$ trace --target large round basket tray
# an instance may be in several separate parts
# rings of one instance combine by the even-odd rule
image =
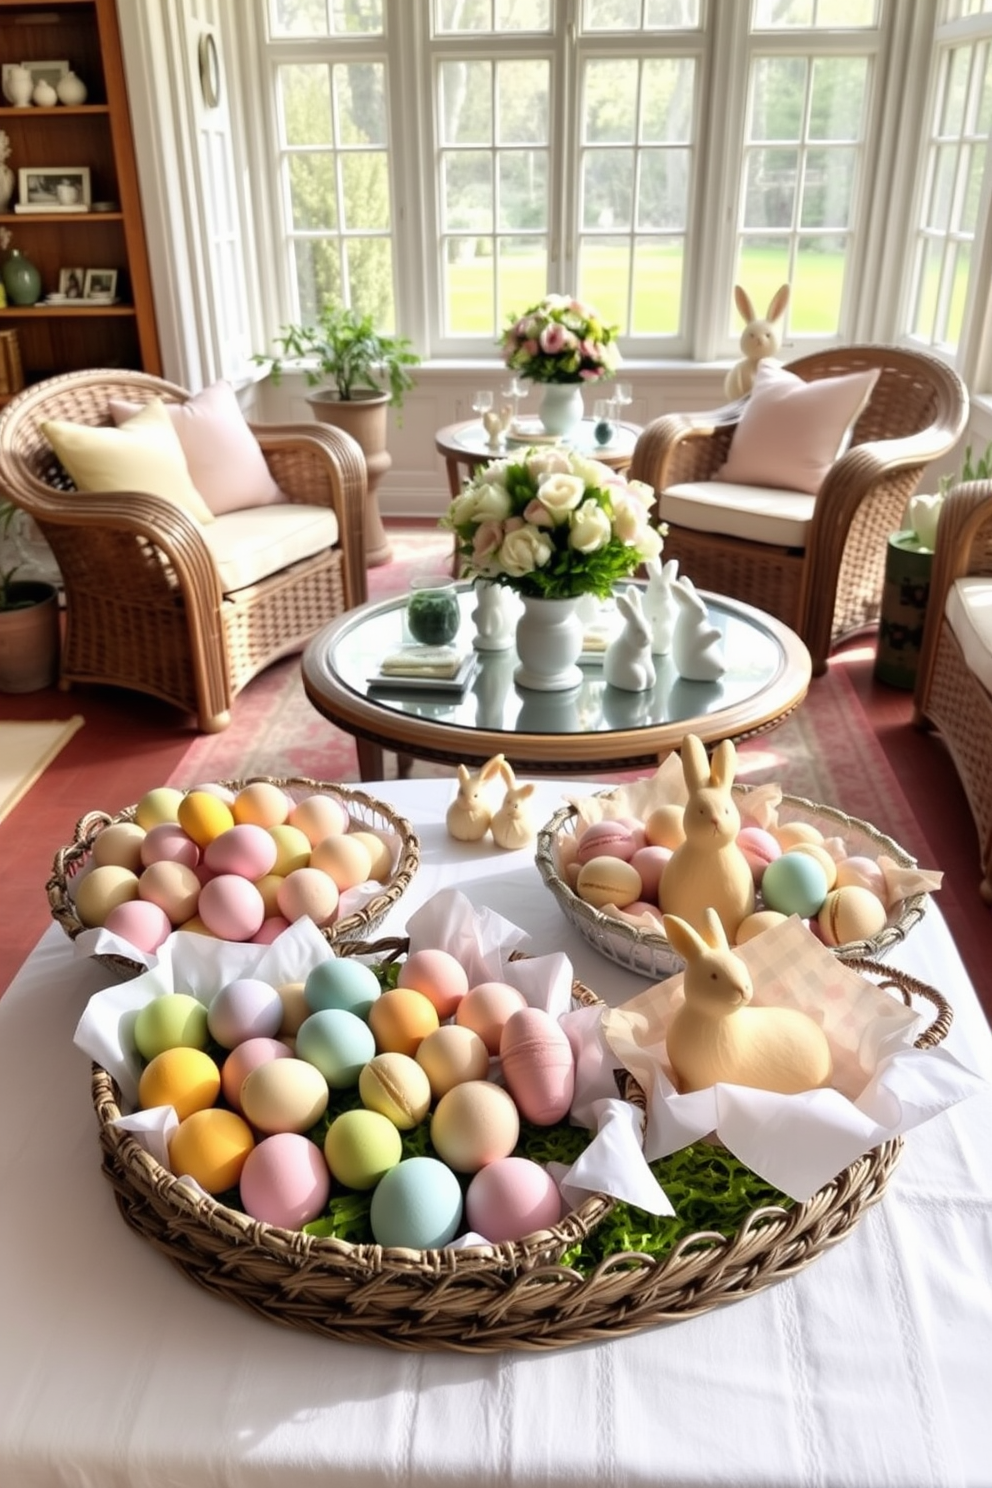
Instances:
[[[346,786],[299,777],[278,778],[257,776],[242,780],[226,780],[217,783],[236,791],[258,780],[283,788],[295,801],[314,793],[332,794],[343,802],[354,827],[395,835],[400,843],[397,861],[390,879],[359,910],[342,917],[321,932],[331,945],[364,937],[374,932],[411,883],[420,863],[420,843],[409,821],[396,813],[389,804]],[[57,850],[46,889],[52,915],[72,940],[86,928],[78,916],[69,885],[89,859],[95,838],[107,825],[135,820],[136,803],[113,815],[94,809],[77,822],[72,843]],[[103,955],[98,958],[125,978],[145,971],[144,963],[119,955]]]
[[[566,917],[598,952],[636,973],[658,980],[682,970],[684,963],[662,932],[641,929],[614,915],[609,915],[580,899],[558,872],[557,842],[561,833],[574,833],[580,819],[574,806],[563,806],[539,830],[536,846],[536,862],[540,875]],[[819,828],[825,836],[840,836],[848,846],[848,855],[863,855],[875,859],[884,854],[906,869],[917,866],[914,859],[892,839],[870,824],[829,806],[817,804],[800,797],[783,794],[778,813],[779,822],[805,821]],[[902,941],[924,915],[928,896],[920,892],[901,901],[889,911],[886,925],[872,938],[835,947],[833,952],[844,961],[882,956]],[[739,806],[743,806],[750,787],[736,784],[732,791]]]
[[[423,1251],[350,1244],[266,1225],[189,1188],[154,1160],[130,1135],[113,1124],[121,1114],[119,1090],[108,1072],[94,1064],[91,1085],[104,1166],[124,1221],[199,1287],[272,1321],[337,1340],[379,1343],[400,1350],[482,1353],[510,1349],[538,1351],[612,1338],[690,1317],[752,1294],[802,1269],[852,1230],[866,1209],[881,1198],[901,1153],[902,1138],[891,1140],[865,1154],[801,1205],[755,1209],[732,1237],[705,1231],[686,1237],[662,1260],[642,1254],[614,1253],[587,1274],[559,1263],[567,1248],[585,1237],[615,1206],[606,1195],[593,1195],[555,1227],[511,1244]],[[851,964],[909,1003],[915,995],[934,1005],[938,1012],[916,1043],[921,1048],[938,1044],[951,1024],[951,1010],[938,991],[868,960]],[[340,946],[338,951],[382,959],[407,947],[405,941]],[[597,1004],[599,999],[579,982],[572,992],[577,1004]],[[642,1106],[643,1094],[630,1077],[625,1077],[623,1095]]]

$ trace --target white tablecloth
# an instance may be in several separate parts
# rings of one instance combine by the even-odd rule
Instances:
[[[71,1043],[86,998],[110,978],[103,966],[76,958],[63,932],[53,924],[0,1003],[0,1481],[7,1488],[219,1488],[394,1485],[519,1485],[819,1488],[990,1487],[992,1471],[992,1087],[912,1133],[887,1193],[849,1238],[797,1276],[753,1298],[670,1327],[548,1354],[412,1355],[363,1344],[334,1343],[264,1321],[197,1288],[123,1224],[101,1171],[86,1059]],[[453,877],[474,903],[488,905],[531,932],[535,952],[565,947],[579,976],[616,1004],[646,984],[602,959],[571,929],[540,882],[530,854],[452,843],[442,826],[452,782],[415,780],[365,787],[409,815],[423,838],[421,872],[380,933],[402,933],[408,912]],[[957,1011],[947,1048],[992,1080],[992,1036],[936,906],[891,960],[944,992]],[[539,821],[562,803],[561,783],[538,784]]]

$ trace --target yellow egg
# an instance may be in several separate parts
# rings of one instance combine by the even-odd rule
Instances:
[[[183,931],[202,935],[211,938],[216,938],[200,918],[198,915],[192,915],[186,920],[176,926],[176,928]]]
[[[108,864],[94,868],[84,876],[80,877],[75,893],[75,908],[84,925],[91,927],[102,925],[110,911],[118,905],[137,898],[139,893],[139,878],[135,873],[121,866]]]
[[[180,1123],[169,1142],[169,1160],[173,1173],[178,1176],[189,1175],[207,1192],[213,1195],[221,1194],[237,1184],[245,1162],[254,1145],[254,1139],[247,1122],[233,1112],[218,1107],[194,1112]]]
[[[239,824],[245,823],[269,827],[280,825],[287,820],[292,802],[283,790],[271,782],[263,781],[254,781],[243,787],[235,796],[232,807],[235,822]]]
[[[821,844],[824,840],[822,832],[811,823],[795,821],[778,825],[772,829],[772,834],[779,843],[784,852],[800,843]]]
[[[470,1081],[453,1086],[438,1102],[431,1120],[430,1131],[431,1141],[439,1157],[456,1172],[473,1173],[488,1164],[512,1153],[519,1136],[519,1114],[513,1099],[506,1090],[490,1081]]]
[[[313,1010],[309,1005],[305,996],[305,981],[293,981],[278,985],[276,989],[283,1005],[283,1017],[278,1032],[278,1037],[282,1039],[295,1037],[301,1025]]]
[[[328,1082],[322,1074],[312,1063],[292,1057],[271,1060],[250,1071],[243,1081],[240,1092],[240,1101],[246,1117],[258,1130],[268,1134],[284,1131],[307,1132],[326,1112],[329,1096]]]
[[[211,792],[194,789],[186,794],[180,802],[177,813],[178,822],[189,837],[202,848],[235,824],[231,809],[225,802]]]
[[[144,829],[135,822],[119,822],[109,824],[94,839],[91,854],[94,865],[99,866],[111,865],[124,867],[135,873],[139,873],[141,869],[141,846],[146,834]]]
[[[137,803],[134,820],[147,831],[161,823],[178,821],[178,808],[183,796],[182,790],[169,787],[160,787],[147,792]]]
[[[363,843],[370,853],[370,879],[386,884],[392,875],[393,867],[393,853],[388,843],[375,832],[360,830],[348,834],[352,839]]]
[[[786,921],[788,916],[778,911],[768,910],[761,910],[753,913],[745,918],[738,927],[735,939],[735,945],[742,945],[771,928]]]
[[[823,869],[827,882],[828,889],[832,889],[837,884],[837,863],[825,847],[818,843],[810,841],[802,841],[792,845],[787,849],[789,853],[798,853],[811,857],[820,864]]]
[[[284,877],[296,869],[309,866],[311,846],[309,838],[298,828],[287,823],[268,829],[277,846],[277,859],[271,871]]]
[[[402,1053],[379,1053],[364,1066],[359,1076],[358,1089],[361,1100],[366,1107],[385,1116],[400,1130],[411,1130],[425,1118],[430,1107],[432,1093],[428,1075],[420,1063]]]
[[[162,1051],[151,1060],[140,1076],[138,1091],[140,1105],[145,1109],[161,1106],[173,1106],[180,1122],[195,1111],[209,1108],[215,1103],[221,1088],[220,1071],[215,1061],[199,1048],[173,1047]]]
[[[255,881],[255,888],[261,893],[267,919],[280,913],[278,906],[278,894],[280,887],[284,881],[283,875],[275,873],[270,873]]]
[[[658,807],[650,813],[644,824],[647,843],[654,846],[662,846],[674,849],[685,841],[684,818],[684,808],[680,805],[666,804]]]
[[[342,891],[368,881],[371,876],[371,858],[367,847],[350,834],[337,833],[328,836],[313,846],[310,859],[310,866],[323,872],[332,880],[338,889]]]

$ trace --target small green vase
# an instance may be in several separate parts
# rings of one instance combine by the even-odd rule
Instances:
[[[39,270],[18,249],[12,249],[3,265],[2,277],[9,303],[21,306],[34,305],[41,295],[41,276]]]

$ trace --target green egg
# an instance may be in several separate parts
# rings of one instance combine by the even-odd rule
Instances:
[[[325,1136],[324,1155],[333,1177],[346,1186],[358,1190],[373,1189],[385,1174],[399,1163],[402,1155],[402,1141],[398,1128],[385,1116],[372,1110],[357,1109],[341,1113],[331,1124]]]
[[[204,1050],[208,1042],[207,1008],[196,998],[188,993],[172,993],[155,998],[138,1012],[134,1026],[134,1039],[138,1050],[144,1059],[150,1060],[166,1049],[182,1047]]]

